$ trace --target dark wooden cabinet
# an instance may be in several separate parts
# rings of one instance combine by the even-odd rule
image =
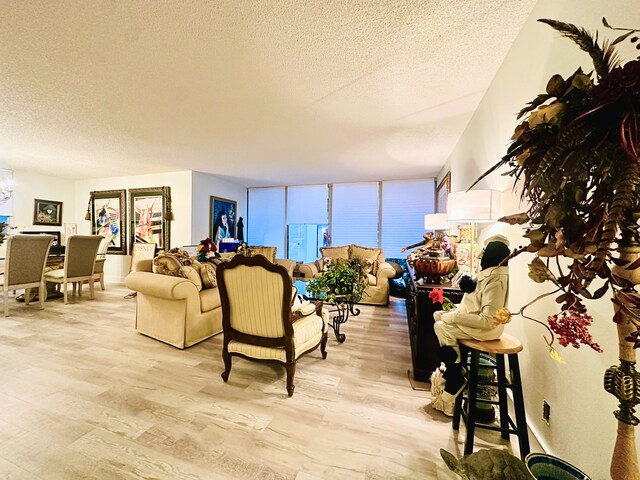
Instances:
[[[442,304],[438,303],[434,304],[428,294],[435,288],[443,288],[445,296],[458,305],[461,301],[463,294],[458,288],[447,284],[441,285],[420,284],[415,278],[413,270],[409,267],[409,281],[406,304],[407,317],[412,357],[412,368],[413,380],[424,382],[430,382],[430,375],[440,364],[438,353],[439,343],[433,328],[434,322],[433,316],[434,312],[442,309]]]

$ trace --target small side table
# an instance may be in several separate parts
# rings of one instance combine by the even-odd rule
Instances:
[[[346,335],[340,332],[341,325],[347,322],[350,316],[358,316],[361,310],[357,308],[348,295],[337,295],[334,303],[329,303],[323,295],[318,296],[321,298],[312,296],[306,292],[306,282],[300,281],[296,281],[292,284],[297,288],[299,294],[306,300],[315,301],[319,300],[334,308],[328,310],[331,315],[331,322],[329,325],[333,328],[337,342],[343,343],[346,339]]]

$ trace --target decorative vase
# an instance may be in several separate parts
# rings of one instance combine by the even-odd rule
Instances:
[[[634,408],[640,401],[640,375],[635,371],[636,354],[633,344],[627,340],[630,334],[636,330],[626,313],[621,311],[621,321],[617,324],[620,365],[615,365],[608,368],[605,374],[604,382],[605,390],[615,396],[620,401],[619,408],[614,414],[618,421],[617,435],[613,453],[610,471],[613,480],[640,480],[637,455],[635,444],[635,435],[634,428],[640,421],[634,414]],[[635,237],[631,235],[623,235],[618,251],[622,259],[626,260],[631,264],[640,257],[640,245]],[[611,268],[613,273],[629,281],[634,285],[640,284],[640,269],[629,270],[623,266]],[[614,310],[618,313],[619,306],[614,303]]]

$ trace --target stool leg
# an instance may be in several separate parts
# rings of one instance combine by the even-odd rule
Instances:
[[[506,389],[507,382],[505,366],[505,359],[503,354],[496,354],[496,366],[498,386],[498,393],[499,409],[501,433],[501,438],[508,440],[509,438],[509,421],[507,391],[507,387]]]
[[[452,428],[458,431],[460,423],[460,419],[462,411],[463,393],[462,393],[456,397],[454,407],[454,414],[452,422]],[[467,363],[468,350],[464,346],[460,345],[460,360],[462,365],[466,365]]]
[[[519,443],[520,455],[522,460],[530,453],[530,449],[523,396],[518,358],[518,354],[509,354],[509,366],[511,375],[514,405]]]
[[[476,412],[476,405],[478,389],[477,383],[478,379],[479,360],[480,352],[472,348],[471,353],[471,361],[469,373],[469,382],[468,389],[467,410],[468,412],[466,426],[466,438],[464,452],[465,455],[473,453],[474,434],[475,430]]]

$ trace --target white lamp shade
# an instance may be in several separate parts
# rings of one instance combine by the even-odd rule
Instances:
[[[445,230],[449,227],[447,219],[447,214],[443,213],[438,213],[434,214],[428,214],[424,216],[424,230]]]
[[[452,192],[448,195],[447,202],[447,213],[448,221],[453,222],[487,222],[496,221],[500,215],[500,192],[489,190],[473,190],[467,191]]]

